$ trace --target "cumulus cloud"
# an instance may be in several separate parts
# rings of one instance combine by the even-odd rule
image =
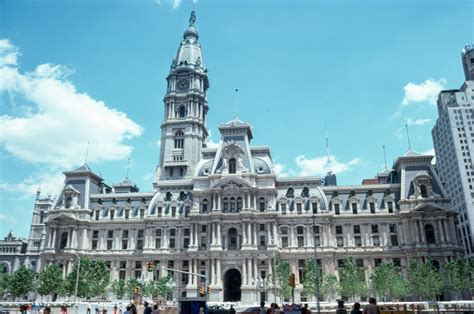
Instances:
[[[436,156],[434,148],[430,148],[432,149],[429,149],[425,151],[421,152],[421,154],[426,155],[430,155],[434,156],[434,157],[431,162],[433,164],[437,163],[436,162]]]
[[[14,183],[2,181],[0,181],[0,190],[13,195],[18,196],[18,199],[27,199],[33,195],[35,195],[39,187],[43,194],[44,193],[53,195],[58,192],[61,188],[63,184],[64,180],[64,175],[59,171],[40,171],[31,175],[27,178],[19,182]]]
[[[0,39],[0,67],[11,65],[16,65],[19,54],[18,48],[13,45],[12,45],[8,39]]]
[[[419,103],[426,102],[432,104],[436,104],[436,100],[437,96],[441,90],[445,87],[446,83],[446,79],[441,79],[437,81],[432,78],[425,80],[425,82],[418,84],[410,82],[403,87],[404,93],[404,97],[402,101],[403,106],[409,105],[415,103]]]
[[[219,141],[214,141],[212,137],[212,131],[210,128],[209,133],[209,134],[205,142],[205,143],[208,148],[217,148],[219,145]]]
[[[6,93],[10,97],[14,97],[24,104],[27,109],[22,115],[13,116],[6,114],[0,116],[0,122],[2,129],[0,136],[0,143],[6,151],[16,157],[25,161],[63,168],[68,168],[84,162],[87,142],[90,142],[89,157],[89,162],[97,162],[123,159],[129,156],[133,148],[124,142],[142,134],[142,128],[123,113],[107,106],[104,102],[94,99],[86,93],[77,91],[75,87],[67,78],[71,70],[61,65],[47,64],[38,65],[34,71],[22,73],[15,63],[9,62],[0,65],[0,95]],[[18,57],[18,49],[4,39],[0,44],[0,58],[14,51]],[[9,57],[10,61],[16,58]]]
[[[338,160],[335,156],[331,155],[330,154],[329,159],[330,163],[327,162],[327,156],[319,156],[312,158],[308,158],[304,155],[299,155],[295,159],[298,170],[298,174],[301,176],[320,176],[325,175],[329,170],[336,174],[344,172],[351,170],[353,166],[360,164],[362,160],[361,158],[355,158],[345,163]]]

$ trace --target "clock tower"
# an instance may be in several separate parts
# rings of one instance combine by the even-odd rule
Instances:
[[[175,58],[172,61],[167,79],[167,90],[164,100],[164,117],[161,127],[161,139],[159,167],[155,176],[155,181],[160,180],[173,180],[191,178],[194,174],[195,168],[201,158],[201,150],[208,133],[205,122],[208,109],[207,100],[207,90],[209,86],[208,78],[201,51],[201,47],[198,41],[199,36],[195,27],[196,17],[194,10],[189,20],[189,26],[184,34]]]

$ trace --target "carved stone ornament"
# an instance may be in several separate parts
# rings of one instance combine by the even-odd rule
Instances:
[[[242,186],[242,185],[237,183],[233,181],[231,181],[227,183],[223,185],[222,184],[222,189],[225,190],[237,190],[243,187]]]
[[[244,166],[243,161],[244,151],[236,141],[232,140],[227,140],[229,141],[224,142],[223,152],[222,153],[223,160],[222,173],[229,173],[228,165],[230,158],[235,158],[236,161],[237,171],[242,173],[248,172],[248,169]]]

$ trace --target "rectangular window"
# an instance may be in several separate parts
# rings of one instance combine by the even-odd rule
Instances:
[[[119,279],[124,280],[125,280],[126,276],[126,271],[124,270],[120,270],[119,275]]]
[[[190,239],[189,238],[185,238],[184,241],[183,246],[184,248],[188,248],[190,243]]]
[[[265,224],[260,224],[260,231],[265,231]]]
[[[354,230],[354,234],[360,234],[360,226],[359,225],[355,225],[353,226]]]
[[[111,240],[107,240],[107,249],[110,250],[112,249],[113,241]]]
[[[299,236],[297,237],[298,247],[300,248],[304,246],[304,238],[303,236]]]
[[[357,214],[357,203],[352,203],[351,205],[353,214]]]
[[[375,203],[373,202],[371,202],[369,203],[370,213],[374,214],[375,212]]]
[[[265,236],[260,236],[260,245],[261,247],[265,247],[266,245],[266,241]]]
[[[397,235],[391,235],[390,238],[391,238],[391,242],[392,246],[398,246],[398,239]]]
[[[362,245],[361,237],[360,236],[356,236],[354,237],[355,245],[355,246],[359,247],[363,246]]]
[[[343,247],[344,245],[343,237],[336,237],[337,247]]]
[[[174,238],[170,238],[169,241],[169,248],[175,248],[175,240]]]
[[[334,204],[334,206],[335,214],[338,215],[340,214],[340,205],[338,204]]]
[[[282,246],[283,248],[287,248],[288,246],[288,239],[287,237],[283,237],[282,240]]]
[[[343,232],[342,226],[337,226],[335,227],[336,233],[337,234],[342,234]]]
[[[390,224],[389,227],[390,233],[394,233],[398,232],[396,230],[396,224]]]
[[[315,244],[317,247],[320,246],[320,238],[321,237],[317,236],[315,238]]]
[[[128,250],[128,240],[122,240],[122,249],[126,250],[127,248]]]
[[[92,250],[96,250],[97,249],[97,245],[98,241],[97,240],[93,240],[92,243],[92,247],[91,248]]]
[[[371,229],[372,233],[378,233],[378,225],[371,225]]]
[[[113,238],[113,230],[108,230],[107,235],[108,238]]]
[[[155,248],[157,249],[161,248],[161,239],[159,238],[157,239],[155,239]]]
[[[317,214],[318,212],[318,204],[317,202],[313,202],[312,205],[312,210],[313,214]]]
[[[136,247],[138,250],[142,250],[143,248],[143,240],[139,239],[138,238]]]
[[[391,202],[387,202],[387,206],[388,210],[389,213],[393,213],[393,202],[389,201]]]
[[[280,204],[282,214],[286,214],[286,204]]]

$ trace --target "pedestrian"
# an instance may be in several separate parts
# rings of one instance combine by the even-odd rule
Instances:
[[[147,301],[145,301],[144,304],[145,308],[143,314],[151,314],[152,312],[152,310]]]
[[[301,307],[301,314],[311,314],[311,312],[308,308],[308,304],[304,304],[304,307]]]
[[[43,310],[43,314],[51,314],[51,310],[50,307],[45,307],[44,312]]]
[[[61,307],[61,314],[67,314],[67,305],[65,304],[64,303]]]
[[[113,308],[113,314],[118,314],[118,307],[116,303],[115,306]]]
[[[233,307],[233,305],[231,305],[229,310],[229,314],[236,314],[236,311]]]
[[[354,302],[353,308],[351,312],[351,314],[362,314],[362,312],[360,309],[361,306],[360,303],[356,302],[355,304]]]
[[[266,314],[267,310],[265,307],[265,302],[263,301],[260,302],[259,314]]]
[[[137,314],[137,310],[135,304],[132,304],[131,307],[131,313],[133,314]]]
[[[372,297],[370,298],[369,299],[369,303],[364,307],[363,314],[380,314],[380,312],[377,305],[376,304],[376,299]]]
[[[131,307],[129,306],[127,306],[125,312],[124,310],[123,314],[132,314],[131,311]]]
[[[153,309],[152,314],[159,314],[160,312],[160,308],[159,310],[158,304],[154,304],[153,307]]]
[[[91,314],[91,304],[89,303],[87,303],[87,310],[86,314]]]

